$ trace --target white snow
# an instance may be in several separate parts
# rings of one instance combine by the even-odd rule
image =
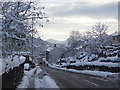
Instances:
[[[25,63],[27,64],[24,64],[24,70],[27,69],[29,69],[30,65],[29,67],[29,63]]]
[[[48,64],[48,60],[47,62],[45,57],[44,59],[43,57],[42,61],[46,63],[44,64]]]
[[[115,61],[120,60],[120,58],[117,57],[119,56],[109,57],[105,58],[101,57],[96,61],[88,62],[88,60],[90,60],[96,57],[96,55],[92,54],[94,55],[90,55],[92,56],[88,59],[88,56],[86,56],[80,60],[78,60],[72,57],[64,58],[63,60],[67,61],[66,62],[66,63],[62,63],[62,66],[72,65],[79,66],[90,65],[101,66],[114,67],[120,67],[119,65],[120,63],[104,62],[99,62],[102,60],[108,60]],[[67,64],[67,62],[71,62],[69,61],[77,61],[75,63],[71,63]],[[47,64],[49,62],[47,62],[44,60]]]
[[[0,63],[2,64],[0,67],[0,75],[2,75],[4,73],[9,71],[9,70],[14,68],[15,67],[19,67],[19,65],[23,63],[25,61],[25,57],[24,56],[20,56],[16,55],[12,58],[13,57],[3,58],[0,59]]]
[[[24,74],[29,77],[31,77],[34,73],[36,69],[35,67],[34,69],[32,69],[29,71],[24,71]]]
[[[45,76],[43,79],[43,83],[45,88],[58,88],[58,87],[53,79],[52,80],[49,76]]]
[[[77,59],[73,57],[69,57],[65,58],[63,58],[61,59],[68,62],[71,61],[77,61]],[[59,61],[61,60],[56,60]]]
[[[60,88],[56,85],[55,81],[48,76],[44,76],[43,79],[42,79],[37,78],[39,77],[35,78],[35,88]]]
[[[40,67],[38,66],[34,67],[36,68],[29,70],[31,71],[24,71],[24,75],[20,84],[17,88],[29,88],[29,87],[31,84],[34,85],[34,88],[60,88],[56,85],[55,81],[48,76],[46,75],[44,75],[44,73]],[[33,80],[32,82],[30,81]]]
[[[54,49],[52,47],[48,47],[46,50],[46,51],[50,51]]]
[[[103,60],[108,61],[106,60],[115,61],[120,61],[120,57],[119,59],[118,56],[115,56],[111,57],[106,57],[108,58],[101,57],[97,60],[99,61]]]
[[[37,70],[36,69],[36,74],[39,75],[39,73],[43,72],[42,71],[42,69],[38,66],[36,66]]]
[[[101,66],[114,67],[120,67],[119,65],[120,63],[116,63],[108,62],[99,62],[96,61],[92,62],[78,62],[70,65],[80,66],[89,65]]]
[[[120,58],[117,57],[119,56],[115,56],[113,57],[107,57],[106,60],[108,60],[115,61],[120,60]]]
[[[27,88],[27,87],[29,84],[29,77],[28,76],[24,76],[22,79],[22,80],[21,84],[16,88]]]
[[[32,61],[32,59],[33,58],[29,57],[29,60]]]
[[[78,50],[82,48],[83,48],[83,46],[79,46],[79,47],[74,48]]]
[[[35,72],[36,68],[33,68],[35,69],[31,69],[30,71],[24,71],[24,75],[21,82],[19,86],[16,87],[18,88],[28,88],[29,83],[30,79],[34,72]]]
[[[115,76],[119,74],[120,74],[120,73],[116,73],[108,72],[99,71],[85,70],[78,70],[72,69],[60,68],[50,65],[49,64],[50,67],[62,70],[73,72],[77,73],[81,73],[85,74],[98,76],[105,77],[111,76]]]
[[[43,80],[38,78],[37,76],[35,79],[35,88],[44,88]]]
[[[94,54],[92,54],[89,59],[90,60],[91,60],[96,57],[98,57]]]
[[[106,48],[115,48],[112,46],[103,46]]]
[[[13,34],[9,34],[8,32],[1,32],[4,34],[9,38],[13,38],[18,39],[24,41],[26,41],[26,38],[20,38]]]
[[[61,68],[60,65],[52,64],[53,65],[49,64],[48,65],[48,66],[53,68],[62,70],[67,71],[78,73],[81,73],[91,75],[97,76],[104,77],[108,79],[114,80],[118,80],[118,74],[120,74],[120,73],[116,73],[108,72],[100,71],[86,70],[77,70],[73,69]],[[102,66],[106,65],[104,66],[114,67],[118,67],[118,63],[108,63],[102,62],[104,63],[98,62],[77,62],[78,66],[81,65],[98,65]],[[66,63],[65,65],[67,65]],[[46,62],[47,62],[47,61],[46,60]],[[74,65],[74,64],[73,63],[73,65]],[[75,65],[76,65],[76,64],[75,63]]]

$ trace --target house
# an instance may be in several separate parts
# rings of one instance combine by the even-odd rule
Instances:
[[[112,44],[120,44],[120,32],[115,32],[117,33],[112,34]]]

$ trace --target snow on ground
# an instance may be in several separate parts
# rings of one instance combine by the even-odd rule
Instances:
[[[78,70],[72,69],[62,68],[54,66],[53,66],[49,64],[49,66],[53,68],[62,70],[67,71],[78,73],[86,74],[91,75],[103,77],[109,79],[114,80],[118,80],[118,76],[120,73],[116,73],[108,72],[99,71],[85,70]]]
[[[41,72],[42,74],[42,69],[38,66],[36,66],[37,70],[36,69],[36,73],[38,76]]]
[[[77,62],[69,65],[81,66],[88,65],[90,65],[101,66],[114,67],[120,67],[119,65],[120,63],[116,63],[108,62],[99,62],[96,61],[92,62]]]
[[[49,64],[46,60],[46,58],[43,58],[42,61],[46,63],[44,64]]]
[[[43,80],[38,78],[37,76],[35,79],[35,88],[44,88]]]
[[[44,76],[43,79],[39,79],[37,76],[35,79],[35,88],[60,88],[56,85],[55,81],[48,76]]]
[[[84,48],[82,47],[84,46],[79,46],[74,49],[78,50]]]
[[[43,83],[45,86],[43,87],[50,88],[58,88],[58,87],[53,79],[52,80],[49,76],[45,76],[43,79]]]
[[[50,51],[54,49],[55,48],[49,47],[46,49],[46,51]]]
[[[114,67],[120,67],[120,64],[119,66],[120,63],[115,63],[109,62],[102,62],[96,61],[92,62],[82,61],[83,62],[79,61],[74,62],[76,63],[62,63],[61,67],[62,66],[69,66],[70,65],[79,66],[92,65],[97,66],[101,66]],[[55,66],[59,66],[61,65],[57,65]]]
[[[24,71],[24,75],[22,80],[20,84],[17,88],[58,88],[58,87],[53,79],[52,80],[49,76],[45,75],[45,74],[39,66],[34,67],[36,68],[29,70],[31,71]]]
[[[0,65],[1,63],[0,70],[0,75],[1,75],[6,72],[7,72],[11,69],[13,69],[15,67],[19,67],[19,65],[23,63],[25,61],[25,57],[24,56],[20,56],[16,55],[12,58],[13,57],[4,58],[0,58]]]
[[[34,69],[32,69],[29,71],[24,71],[24,74],[29,77],[31,77],[34,73],[36,69],[35,67]]]
[[[30,66],[29,63],[25,63],[27,64],[24,64],[24,70],[27,69],[29,69]]]
[[[29,77],[28,76],[24,76],[22,79],[22,80],[21,84],[16,88],[27,88],[27,87],[29,84]]]
[[[106,62],[101,62],[101,60],[108,61],[106,60],[116,61],[120,61],[120,58],[118,56],[108,57],[107,58],[101,57],[97,59],[99,60],[88,62],[89,61],[96,57],[97,57],[97,56],[93,54],[93,55],[90,56],[88,60],[88,55],[87,55],[83,58],[79,60],[75,58],[71,57],[63,58],[62,60],[66,61],[63,63],[64,62],[61,63],[63,67],[64,66],[72,65],[79,66],[90,65],[101,66],[114,67],[120,67],[119,65],[120,63]],[[70,61],[75,61],[75,63],[70,63]],[[47,63],[45,60],[43,61]],[[58,61],[60,61],[59,59]],[[82,54],[82,56],[83,56],[83,55]],[[69,61],[69,62],[68,63],[68,61]],[[66,62],[66,63],[65,64],[65,62]]]
[[[73,57],[66,57],[68,58],[64,58],[61,60],[70,61],[77,61],[77,59]]]
[[[120,73],[116,73],[108,72],[100,71],[86,70],[78,70],[72,69],[62,68],[58,65],[54,64],[50,65],[52,64],[48,64],[47,60],[46,62],[48,65],[49,66],[56,69],[67,71],[78,73],[86,74],[91,75],[98,76],[109,79],[109,80],[113,80],[114,81],[119,80],[118,77]],[[45,62],[45,59],[44,60]]]
[[[29,60],[32,61],[32,59],[33,58],[29,57]]]
[[[120,58],[118,56],[114,56],[112,57],[106,57],[108,58],[101,57],[97,60],[99,61],[103,60],[106,61],[108,60],[113,61],[120,61]]]

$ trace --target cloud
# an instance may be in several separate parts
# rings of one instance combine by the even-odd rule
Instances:
[[[85,31],[89,31],[93,30],[91,29],[94,24],[98,22],[103,22],[105,23],[110,27],[108,28],[109,32],[113,32],[117,30],[118,30],[118,10],[118,3],[116,2],[103,2],[99,1],[101,2],[64,2],[60,3],[56,2],[52,2],[46,3],[46,8],[45,10],[46,14],[49,18],[50,22],[46,24],[44,24],[44,28],[39,30],[42,30],[41,33],[44,36],[41,38],[46,39],[51,39],[64,40],[68,38],[69,36],[70,31],[75,30],[77,30],[84,34]]]
[[[47,30],[41,31],[42,35],[42,39],[46,40],[49,39],[62,40],[60,41],[66,40],[67,37],[68,39],[69,33],[67,32],[56,32],[52,29]]]
[[[117,19],[118,8],[118,4],[117,2],[113,2],[100,4],[89,2],[82,2],[72,3],[68,2],[70,3],[63,3],[63,6],[60,2],[60,5],[51,7],[49,10],[49,11],[53,12],[50,14],[56,17],[59,16],[57,17],[61,17],[76,16],[85,16],[95,18],[100,18],[98,17],[107,18],[105,17],[115,18]]]

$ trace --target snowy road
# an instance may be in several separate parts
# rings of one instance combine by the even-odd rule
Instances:
[[[60,89],[61,88],[118,88],[118,85],[114,83],[107,80],[102,79],[97,77],[86,75],[76,73],[65,71],[54,69],[47,66],[43,64],[42,63],[41,67],[43,70],[50,74],[50,75],[56,82]]]

